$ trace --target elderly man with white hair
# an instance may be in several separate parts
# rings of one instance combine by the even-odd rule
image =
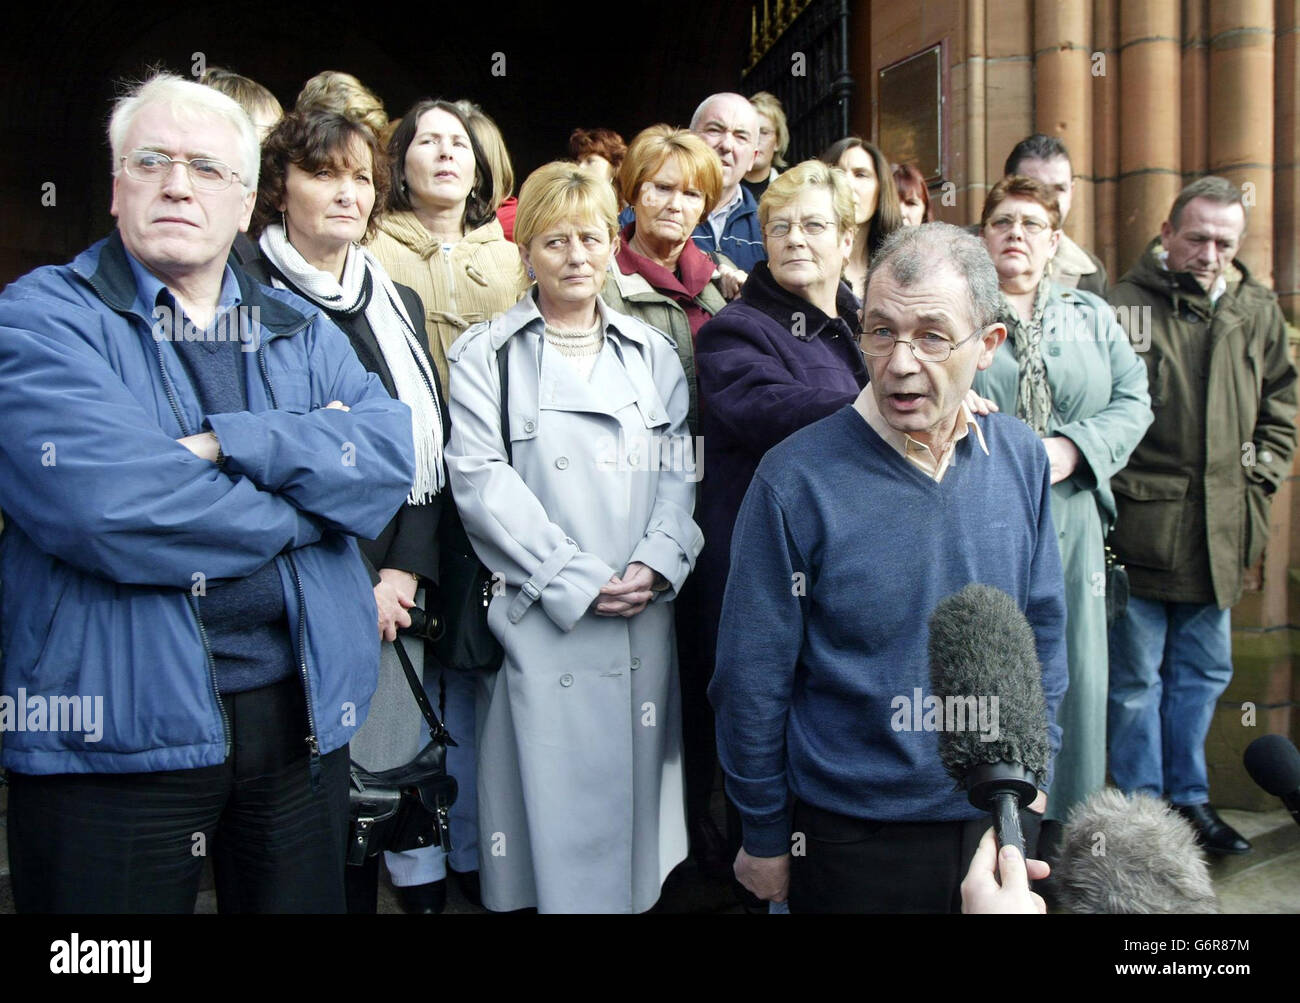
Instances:
[[[713,211],[698,226],[691,237],[700,249],[715,256],[723,255],[740,268],[740,272],[720,261],[724,295],[733,299],[750,268],[759,261],[766,260],[762,231],[758,220],[757,201],[740,183],[753,166],[759,140],[759,118],[757,109],[744,96],[734,93],[719,93],[706,98],[697,108],[691,120],[690,129],[702,138],[718,155],[722,166],[723,188]]]
[[[0,502],[7,520],[0,548],[2,677],[3,764],[10,772],[9,851],[16,908],[23,912],[193,912],[204,856],[212,854],[220,911],[341,912],[348,801],[348,740],[367,713],[380,657],[375,602],[355,538],[376,536],[405,498],[415,471],[410,412],[362,368],[343,333],[301,298],[254,284],[228,257],[234,238],[249,225],[258,178],[259,144],[250,118],[228,96],[178,77],[158,74],[118,101],[110,121],[115,231],[66,265],[40,268],[10,285],[0,297]],[[6,705],[22,716],[21,727],[3,723]]]

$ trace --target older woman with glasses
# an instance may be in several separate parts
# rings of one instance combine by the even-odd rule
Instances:
[[[767,260],[755,263],[738,297],[701,328],[697,345],[701,432],[707,478],[697,509],[706,540],[696,573],[693,610],[698,630],[689,658],[683,645],[683,685],[686,704],[708,707],[706,692],[713,670],[716,631],[729,569],[732,531],[740,505],[763,455],[793,432],[852,403],[868,379],[857,341],[859,303],[840,278],[854,245],[855,207],[853,192],[844,172],[812,159],[796,165],[771,183],[758,207]],[[711,835],[706,808],[716,760],[712,717],[706,715],[693,742],[688,732],[687,757],[692,814],[701,830],[693,836],[702,846]]]
[[[673,602],[702,545],[700,530],[691,519],[695,486],[679,458],[689,449],[687,383],[672,342],[652,327],[606,307],[598,296],[617,242],[617,204],[607,181],[571,163],[551,163],[530,174],[520,192],[514,239],[536,282],[534,289],[493,323],[473,327],[450,349],[452,436],[447,454],[450,480],[465,527],[482,562],[504,577],[505,593],[491,599],[487,623],[506,653],[499,672],[478,678],[478,789],[483,903],[498,912],[533,907],[542,912],[643,912],[655,903],[666,875],[687,855]]]
[[[986,198],[981,223],[984,240],[999,275],[1002,303],[999,320],[1007,326],[1008,336],[988,369],[975,375],[974,389],[1022,419],[1041,437],[1051,463],[1052,509],[1064,570],[1068,619],[1069,688],[1056,718],[1063,734],[1043,837],[1052,842],[1071,808],[1105,783],[1108,672],[1104,537],[1115,520],[1116,508],[1109,481],[1122,468],[1152,421],[1146,369],[1105,302],[1091,293],[1059,286],[1050,279],[1050,264],[1060,238],[1060,214],[1054,193],[1041,182],[1018,175],[999,180]]]

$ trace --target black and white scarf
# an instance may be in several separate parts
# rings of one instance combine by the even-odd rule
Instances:
[[[394,284],[380,263],[365,247],[350,245],[341,280],[309,264],[287,239],[282,224],[274,223],[265,229],[258,243],[269,260],[302,295],[321,306],[335,312],[354,313],[363,309],[390,372],[399,400],[410,407],[415,448],[416,470],[413,486],[407,500],[414,505],[429,502],[445,485],[442,451],[443,429],[431,366]],[[273,276],[273,285],[283,288],[285,284]]]

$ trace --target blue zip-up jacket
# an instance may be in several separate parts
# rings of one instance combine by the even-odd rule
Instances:
[[[158,771],[218,765],[230,752],[230,728],[222,709],[195,597],[207,581],[243,577],[274,558],[280,574],[300,678],[307,691],[312,759],[343,746],[365,717],[377,679],[379,644],[372,588],[354,537],[374,538],[402,503],[414,475],[410,409],[387,395],[378,377],[364,371],[343,332],[300,297],[255,284],[231,261],[246,317],[258,309],[257,350],[244,353],[247,412],[205,416],[172,343],[154,337],[153,305],[142,300],[117,232],[64,266],[40,267],[0,293],[0,497],[6,523],[0,543],[0,644],[4,657],[0,697],[17,711],[3,726],[3,766],[31,774]],[[228,459],[222,468],[195,456],[174,440],[200,431],[206,417]],[[67,697],[102,698],[101,735],[70,729]],[[54,707],[64,697],[63,731],[41,723],[35,704]],[[323,408],[337,398],[351,411]]]
[[[707,253],[720,252],[748,274],[758,262],[768,260],[758,215],[757,203],[751,194],[741,186],[742,202],[728,216],[724,225],[720,242],[715,241],[713,232],[706,219],[702,219],[693,232],[692,238],[698,248]]]

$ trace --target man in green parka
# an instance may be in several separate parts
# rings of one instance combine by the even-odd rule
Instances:
[[[1112,479],[1119,515],[1110,543],[1129,570],[1132,596],[1127,613],[1110,631],[1109,766],[1122,789],[1163,795],[1194,825],[1206,850],[1239,855],[1252,847],[1210,807],[1204,747],[1214,707],[1232,675],[1229,609],[1241,596],[1247,571],[1259,562],[1266,544],[1270,498],[1289,472],[1296,443],[1296,370],[1289,358],[1285,324],[1275,296],[1234,259],[1247,223],[1241,190],[1226,179],[1209,175],[1190,184],[1176,198],[1160,235],[1108,296],[1136,347],[1150,342],[1145,354],[1154,421],[1125,469]]]

